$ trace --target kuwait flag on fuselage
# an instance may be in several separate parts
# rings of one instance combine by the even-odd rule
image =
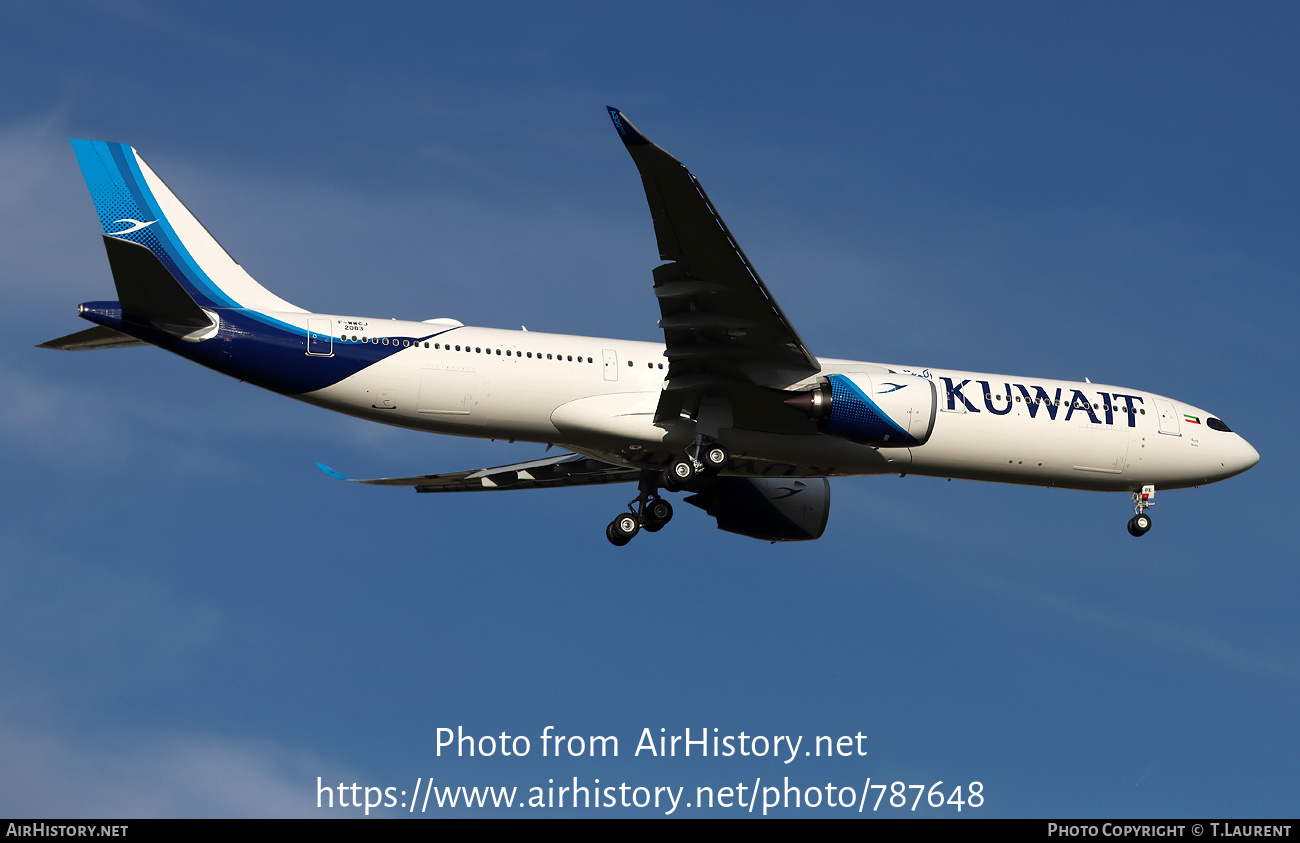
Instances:
[[[1193,424],[1201,424],[1200,418],[1186,413],[1183,417],[1186,422]]]

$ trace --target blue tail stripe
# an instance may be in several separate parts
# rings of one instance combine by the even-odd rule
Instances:
[[[140,238],[136,241],[149,247],[183,283],[187,282],[191,293],[204,297],[212,307],[240,307],[239,303],[224,294],[196,264],[148,188],[145,178],[129,148],[119,144],[111,144],[111,148],[120,173],[129,174],[130,179],[123,179],[143,209],[155,218],[163,236],[151,231],[154,225],[132,233]]]

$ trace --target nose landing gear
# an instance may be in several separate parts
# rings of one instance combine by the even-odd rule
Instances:
[[[673,517],[673,509],[670,503],[658,495],[658,472],[646,471],[641,474],[639,496],[629,503],[629,512],[620,514],[607,526],[606,533],[607,539],[616,546],[623,546],[629,543],[641,529],[651,532],[656,532],[663,528]]]
[[[1144,510],[1154,505],[1155,486],[1151,485],[1145,485],[1140,492],[1134,492],[1132,496],[1134,504],[1135,515],[1130,520],[1127,525],[1129,533],[1135,537],[1140,537],[1150,530],[1153,520],[1146,514]]]

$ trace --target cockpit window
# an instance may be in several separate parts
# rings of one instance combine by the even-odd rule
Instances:
[[[1231,432],[1231,430],[1224,422],[1217,418],[1213,417],[1208,417],[1206,422],[1208,427],[1215,430],[1225,432]]]

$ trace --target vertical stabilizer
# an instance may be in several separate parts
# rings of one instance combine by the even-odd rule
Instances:
[[[221,308],[243,308],[260,311],[305,312],[262,287],[232,258],[132,148],[124,144],[73,139],[72,144],[97,211],[106,237],[147,247],[198,305]]]

